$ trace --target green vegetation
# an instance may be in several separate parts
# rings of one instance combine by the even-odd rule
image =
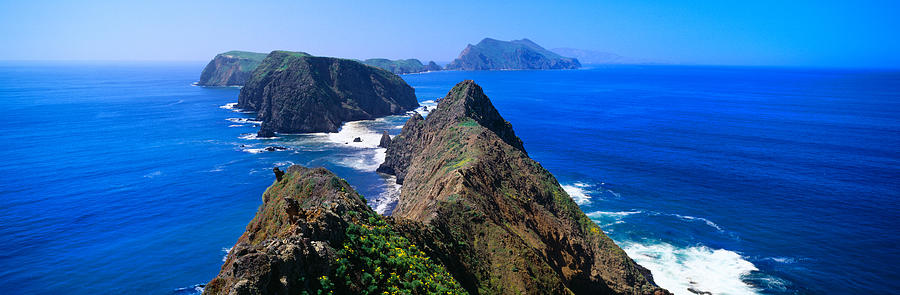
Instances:
[[[347,228],[344,243],[337,253],[338,258],[334,261],[334,270],[330,276],[323,276],[318,279],[323,289],[318,294],[336,293],[341,294],[466,294],[458,282],[439,264],[433,261],[414,245],[395,231],[383,218],[372,212],[359,213],[353,212],[361,217],[360,224],[352,224]]]
[[[374,59],[368,59],[362,62],[364,64],[384,69],[393,73],[398,74],[416,73],[425,71],[425,67],[419,60],[415,59],[395,60],[391,60],[380,58],[376,58]]]

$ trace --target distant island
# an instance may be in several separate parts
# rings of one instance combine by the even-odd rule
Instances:
[[[362,61],[362,63],[384,69],[396,74],[405,74],[435,71],[440,71],[441,67],[431,60],[427,65],[423,65],[418,59],[410,59],[392,60],[381,58],[374,58]]]
[[[499,70],[522,69],[576,69],[582,66],[577,59],[563,56],[548,50],[528,39],[508,41],[502,41],[490,38],[486,38],[475,45],[470,44],[460,53],[459,57],[446,66],[446,70]]]
[[[268,54],[243,51],[228,51],[228,52],[217,54],[207,65],[202,72],[200,79],[197,84],[203,86],[242,86],[248,81],[252,72],[263,60]]]
[[[583,64],[640,64],[659,63],[651,60],[628,57],[609,52],[570,48],[555,48],[550,50],[560,55],[576,58]]]
[[[418,105],[414,89],[398,76],[386,70],[365,65],[355,60],[313,56],[303,52],[273,51],[259,65],[252,73],[249,80],[240,92],[237,107],[247,110],[257,112],[257,118],[263,122],[258,133],[260,137],[272,137],[276,132],[291,133],[324,132],[337,132],[343,123],[349,121],[369,119],[395,114],[399,114],[415,109]]]

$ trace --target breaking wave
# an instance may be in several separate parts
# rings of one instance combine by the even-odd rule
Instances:
[[[752,263],[746,260],[738,253],[722,249],[714,249],[704,246],[696,246],[680,248],[667,243],[645,244],[627,242],[621,245],[627,254],[639,264],[651,270],[655,282],[662,287],[677,295],[714,294],[757,294],[758,290],[743,280],[743,278],[758,270]]]

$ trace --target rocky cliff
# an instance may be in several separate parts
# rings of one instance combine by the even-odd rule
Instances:
[[[257,67],[266,56],[266,53],[258,53],[242,51],[229,51],[215,56],[207,65],[202,72],[198,85],[205,86],[243,86],[249,79],[253,70]]]
[[[481,88],[472,81],[465,81],[456,85],[427,117],[413,116],[387,148],[386,160],[379,171],[395,174],[403,185],[397,206],[392,215],[394,225],[414,243],[422,247],[427,254],[441,262],[469,293],[476,294],[662,294],[668,293],[654,284],[649,271],[635,263],[583,213],[550,173],[529,157],[511,125],[501,117]]]
[[[443,69],[438,64],[433,61],[429,61],[429,63],[428,64],[424,66],[424,71],[428,72],[435,71],[440,71]]]
[[[396,74],[406,74],[440,70],[440,67],[438,66],[432,60],[428,65],[424,65],[417,59],[391,60],[380,58],[376,58],[374,59],[368,59],[361,62],[363,63],[372,66],[387,70]]]
[[[446,66],[446,70],[491,70],[514,69],[575,69],[581,66],[577,59],[565,57],[545,49],[528,39],[504,41],[486,38],[475,45],[470,44],[460,53],[459,57]]]
[[[272,136],[275,132],[292,133],[319,132],[336,132],[344,122],[356,120],[372,119],[383,116],[402,113],[415,109],[418,105],[413,88],[396,75],[385,70],[368,66],[353,60],[325,57],[317,57],[298,52],[274,51],[268,55],[253,72],[251,78],[241,90],[237,107],[257,112],[257,118],[263,122],[259,132],[259,136]]]
[[[331,294],[397,294],[465,294],[458,283],[446,270],[400,234],[380,216],[371,210],[349,184],[323,168],[311,169],[292,165],[285,173],[275,168],[277,179],[263,194],[263,203],[244,233],[229,252],[218,276],[205,286],[204,294]]]

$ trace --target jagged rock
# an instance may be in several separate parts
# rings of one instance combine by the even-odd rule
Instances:
[[[384,70],[365,65],[357,61],[337,58],[311,56],[300,52],[272,51],[253,72],[251,78],[241,90],[237,107],[246,110],[257,112],[257,119],[263,122],[257,135],[270,137],[276,133],[336,132],[344,122],[358,120],[370,119],[395,114],[402,114],[419,106],[413,89],[397,75]]]
[[[386,148],[389,146],[391,142],[391,138],[388,132],[384,130],[378,146],[378,147],[382,148]]]
[[[581,294],[664,294],[668,292],[654,285],[650,272],[634,262],[583,213],[551,174],[528,156],[521,141],[515,134],[510,123],[503,119],[479,86],[472,81],[463,81],[455,86],[430,114],[427,119],[417,115],[410,119],[388,147],[385,162],[378,171],[394,174],[403,185],[397,206],[392,213],[393,224],[408,238],[423,247],[426,253],[439,260],[470,293]]]
[[[489,70],[512,69],[577,69],[581,66],[577,59],[565,57],[548,50],[527,39],[504,41],[486,38],[475,45],[470,44],[460,53],[459,57],[446,66],[446,70]]]
[[[357,137],[353,139],[353,142],[362,142],[362,139],[359,137]]]
[[[275,167],[274,166],[273,171],[276,177],[276,181],[281,181],[283,176],[285,173],[278,168],[279,167]]]

